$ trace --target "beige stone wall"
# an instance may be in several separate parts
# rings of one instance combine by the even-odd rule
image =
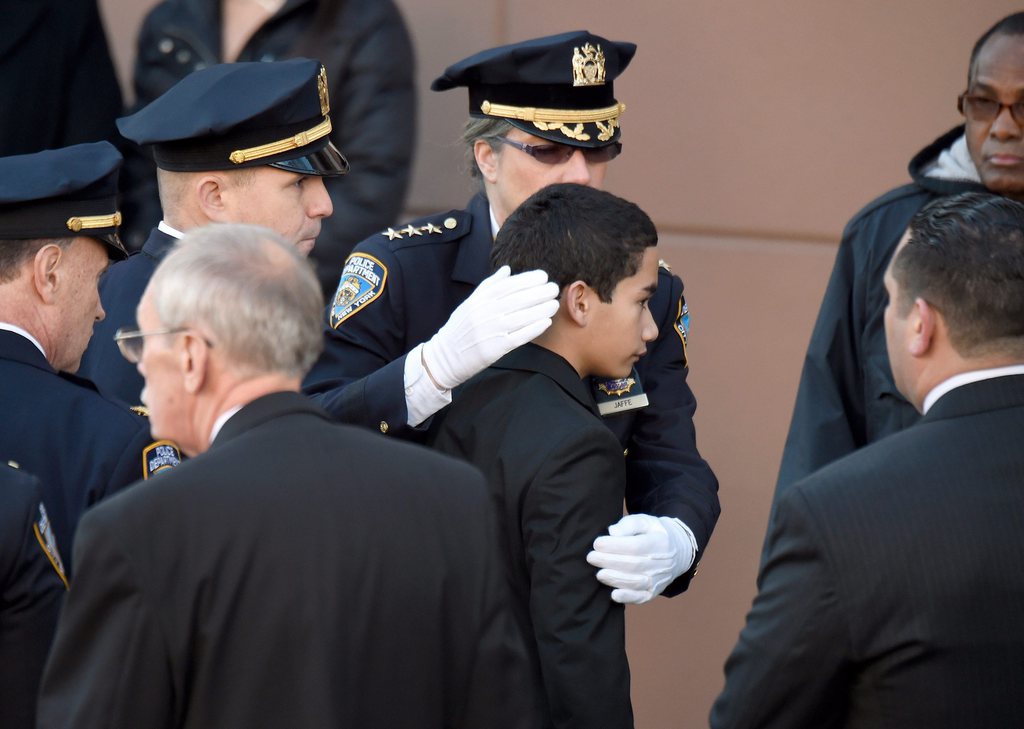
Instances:
[[[845,220],[869,199],[905,179],[910,155],[959,121],[954,100],[965,84],[967,58],[974,40],[997,19],[1020,8],[1007,0],[862,0],[855,2],[720,0],[661,1],[568,0],[557,4],[526,0],[399,0],[414,37],[419,60],[421,132],[409,212],[461,207],[471,189],[459,172],[460,152],[453,142],[467,110],[463,92],[427,92],[428,83],[449,63],[487,46],[578,28],[640,45],[634,62],[616,87],[628,109],[623,118],[624,155],[614,162],[607,187],[647,208],[663,233],[663,255],[684,278],[692,320],[690,381],[698,397],[698,444],[720,477],[723,515],[693,587],[685,596],[627,610],[635,713],[639,727],[694,727],[706,725],[707,711],[722,685],[722,667],[749,607],[769,503],[804,350]],[[102,0],[118,61],[126,68],[137,23],[152,0]]]

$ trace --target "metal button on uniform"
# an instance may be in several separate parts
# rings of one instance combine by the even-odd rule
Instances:
[[[380,431],[385,434],[387,433],[389,429],[389,424],[385,421],[381,421],[379,425]]]
[[[176,53],[175,57],[178,62],[182,64],[185,64],[189,62],[191,58],[191,53],[186,49],[181,49]]]
[[[449,230],[454,230],[457,226],[457,222],[455,218],[451,217],[445,219],[443,223],[444,227]]]
[[[172,52],[174,48],[174,44],[172,40],[168,38],[164,38],[159,41],[158,48],[161,53],[168,54]]]

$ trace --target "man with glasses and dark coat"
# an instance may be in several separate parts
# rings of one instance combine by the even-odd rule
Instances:
[[[776,489],[775,502],[789,486],[823,466],[855,450],[916,423],[919,415],[895,386],[887,355],[881,316],[887,301],[882,276],[912,216],[931,200],[963,192],[987,191],[1024,201],[1024,12],[1005,17],[984,33],[976,43],[970,57],[966,88],[957,101],[966,123],[944,134],[914,157],[908,168],[913,181],[882,195],[856,214],[846,227],[805,359]]]
[[[505,219],[529,196],[550,184],[572,182],[601,189],[608,164],[620,153],[620,118],[626,106],[615,98],[613,84],[632,59],[637,46],[575,31],[486,50],[450,66],[432,85],[433,90],[468,88],[470,117],[463,134],[473,176],[481,180],[482,190],[465,209],[432,215],[383,232],[356,246],[341,273],[337,292],[328,305],[324,354],[307,379],[304,388],[338,419],[356,421],[391,435],[409,436],[451,401],[451,390],[510,351],[544,332],[556,308],[557,287],[539,270],[510,276],[507,266],[490,273],[489,259],[493,238]],[[628,451],[626,503],[630,513],[597,540],[589,559],[618,602],[645,602],[662,593],[674,595],[686,589],[719,514],[716,478],[697,450],[692,418],[696,404],[686,381],[688,314],[681,280],[663,266],[651,308],[660,332],[631,377],[591,383],[606,423]],[[353,390],[374,407],[355,414],[350,407]]]

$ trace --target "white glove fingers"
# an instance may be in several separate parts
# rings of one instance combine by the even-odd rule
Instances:
[[[650,601],[654,597],[654,593],[647,591],[641,591],[621,589],[614,589],[611,594],[611,599],[616,602],[622,604],[643,604]]]
[[[513,333],[522,328],[532,326],[536,321],[549,320],[558,312],[558,301],[548,300],[530,305],[524,308],[506,313],[501,319],[501,328],[509,333]]]
[[[630,514],[624,516],[617,522],[609,527],[608,531],[611,536],[619,537],[645,533],[658,528],[658,523],[656,518],[645,514]]]
[[[645,556],[666,553],[670,547],[664,534],[642,534],[633,536],[601,536],[594,540],[593,547],[596,551],[614,553],[626,555],[634,555]]]
[[[636,574],[607,569],[601,569],[596,575],[598,580],[609,587],[634,590],[650,590],[652,586],[652,582],[651,578],[643,574]]]

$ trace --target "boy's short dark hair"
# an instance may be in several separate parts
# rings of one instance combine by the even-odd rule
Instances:
[[[577,184],[566,183],[548,186],[531,196],[512,213],[499,230],[491,254],[492,269],[508,264],[514,273],[540,268],[562,288],[581,279],[595,290],[602,302],[609,302],[619,281],[637,273],[645,248],[657,246],[657,232],[650,218],[636,205],[610,193]]]

